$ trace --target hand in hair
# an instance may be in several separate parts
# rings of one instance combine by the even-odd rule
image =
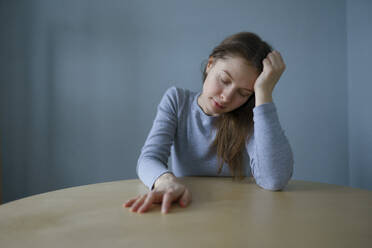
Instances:
[[[125,207],[131,207],[131,211],[134,212],[143,213],[150,209],[153,203],[162,203],[162,213],[168,213],[170,207],[173,201],[177,201],[181,207],[186,207],[191,201],[191,194],[189,190],[185,186],[179,182],[173,174],[167,173],[158,178],[158,179],[155,183],[154,189],[147,194],[141,195],[129,200],[122,205]]]
[[[254,86],[254,88],[255,92],[260,91],[264,92],[267,94],[272,94],[272,92],[276,84],[279,80],[286,67],[282,57],[278,51],[271,51],[263,61],[263,70],[256,80]]]

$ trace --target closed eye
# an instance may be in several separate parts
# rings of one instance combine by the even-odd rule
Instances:
[[[224,85],[228,84],[228,81],[225,81],[221,79],[220,81],[224,84],[226,84]]]
[[[225,85],[229,84],[229,81],[227,81],[223,80],[220,76],[219,79],[220,77],[220,82]],[[243,97],[249,97],[250,95],[251,94],[248,95],[244,94],[240,92],[239,91],[239,95]]]

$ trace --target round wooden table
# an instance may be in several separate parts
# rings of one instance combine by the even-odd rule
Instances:
[[[121,205],[131,197],[148,192],[147,188],[138,180],[126,180],[68,188],[20,199],[0,206],[0,247],[8,247],[132,247],[222,247],[372,247],[372,191],[321,183],[292,180],[283,191],[270,191],[262,189],[249,179],[240,182],[224,177],[185,177],[180,179],[192,192],[193,200],[187,208],[183,208],[174,203],[168,214],[161,213],[159,204],[153,205],[150,211],[142,214],[134,213]]]

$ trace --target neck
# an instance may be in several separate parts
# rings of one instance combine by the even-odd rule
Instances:
[[[202,102],[202,96],[201,98],[202,94],[201,93],[197,99],[197,102],[199,106],[206,115],[210,115],[208,114],[207,113],[203,106],[204,106]]]

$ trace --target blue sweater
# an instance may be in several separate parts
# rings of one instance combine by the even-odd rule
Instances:
[[[210,152],[209,147],[216,135],[216,129],[212,124],[219,117],[206,115],[198,104],[197,99],[201,92],[196,93],[182,88],[173,87],[166,90],[157,109],[157,113],[151,129],[139,156],[136,169],[137,174],[142,182],[151,190],[157,178],[167,172],[173,173],[176,177],[189,176],[231,176],[228,166],[225,162],[221,173],[217,175],[218,165],[216,152]],[[254,177],[256,184],[265,189],[272,190],[279,190],[285,187],[293,174],[293,154],[289,143],[280,124],[274,102],[269,102],[253,108],[254,134],[246,140],[246,151],[243,157],[245,168],[245,175]],[[171,155],[172,165],[172,171],[167,166],[169,155]]]

